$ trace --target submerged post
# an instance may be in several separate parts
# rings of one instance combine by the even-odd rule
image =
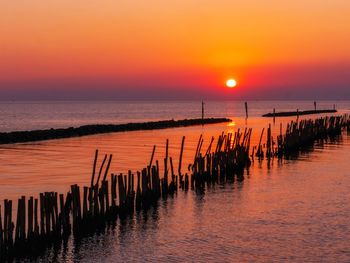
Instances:
[[[249,103],[245,102],[245,109],[246,115],[246,119],[248,119],[248,104]]]

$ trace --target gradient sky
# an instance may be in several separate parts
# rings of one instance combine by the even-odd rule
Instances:
[[[174,1],[154,0],[143,1],[127,0],[59,0],[25,0],[5,0],[0,2],[0,99],[73,98],[132,98],[136,99],[159,98],[211,98],[246,99],[350,99],[350,0],[296,0],[292,1],[258,0],[235,1],[231,0],[178,0]],[[240,86],[232,90],[225,88],[225,80],[230,77],[236,78]]]

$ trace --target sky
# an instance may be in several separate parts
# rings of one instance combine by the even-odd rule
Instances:
[[[350,0],[300,0],[288,1],[266,0],[178,0],[174,1],[154,0],[76,0],[72,1],[64,0],[5,0],[0,2],[0,99],[137,99],[330,99],[350,99]],[[235,89],[229,89],[224,85],[228,78],[234,78],[239,83]]]

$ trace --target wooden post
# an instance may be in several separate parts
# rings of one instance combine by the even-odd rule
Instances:
[[[142,197],[143,199],[148,192],[148,187],[149,183],[147,177],[147,169],[143,169],[142,172],[141,177],[142,181],[141,179],[142,191]]]
[[[3,237],[4,241],[5,246],[6,245],[8,240],[7,237],[7,233],[8,231],[7,226],[8,228],[8,224],[7,219],[8,221],[7,212],[7,206],[8,208],[7,204],[8,200],[6,198],[4,201],[4,239]]]
[[[107,154],[105,154],[103,161],[100,167],[96,183],[97,186],[99,183],[100,177],[105,163],[107,159]]]
[[[77,225],[77,208],[76,191],[76,187],[75,185],[71,185],[72,202],[73,207],[72,208],[72,214],[73,224],[73,228],[75,229]]]
[[[297,109],[297,123],[299,119],[299,109]]]
[[[40,193],[40,230],[41,236],[44,236],[45,234],[45,222],[44,224],[45,217],[44,212],[45,214],[44,201],[44,197],[43,193]]]
[[[128,196],[131,192],[131,170],[128,170],[128,177],[127,175],[128,180],[126,185],[127,189],[127,194]]]
[[[184,148],[185,136],[183,136],[181,146],[180,152],[179,163],[178,170],[178,174],[180,177],[181,179],[181,172],[182,160],[183,152]]]
[[[89,207],[88,210],[89,215],[92,215],[94,212],[94,187],[89,187],[88,196]]]
[[[19,242],[20,237],[21,221],[20,223],[21,213],[21,207],[22,209],[21,203],[21,199],[18,199],[17,214],[16,226],[15,233],[15,241],[16,243]]]
[[[96,148],[94,161],[93,168],[91,182],[91,187],[93,187],[94,183],[95,172],[96,170],[96,166],[98,155],[98,151]]]
[[[49,193],[47,192],[45,192],[44,199],[45,218],[46,230],[46,235],[49,235],[50,233],[51,228],[50,219],[50,208],[49,197]]]
[[[71,192],[67,192],[66,199],[63,207],[64,211],[63,216],[64,216],[63,223],[64,221],[63,228],[63,232],[64,236],[68,235],[69,234],[71,230],[70,219],[70,213],[72,210],[72,194]]]
[[[267,131],[267,156],[269,160],[271,156],[271,145],[272,147],[271,138],[271,125],[270,123]]]
[[[159,169],[160,171],[159,167],[159,163],[157,159],[156,164],[156,174],[157,190],[157,197],[161,196],[160,195],[160,176]]]
[[[246,119],[248,119],[248,104],[249,103],[245,102],[245,109],[246,115]]]
[[[118,188],[119,192],[118,190],[119,196],[119,206],[122,208],[124,208],[125,204],[125,198],[126,200],[125,191],[123,179],[123,175],[121,174],[119,175],[118,176]]]
[[[168,189],[168,149],[169,141],[167,138],[166,143],[166,149],[164,161],[164,181],[163,190],[165,194],[167,193]]]
[[[202,124],[204,124],[204,101],[202,101]]]
[[[2,253],[3,243],[3,234],[2,221],[1,204],[0,207],[0,249]]]
[[[25,241],[26,236],[25,232],[26,230],[26,200],[25,196],[22,196],[21,199],[22,205],[21,210],[21,228],[20,237],[22,241]]]
[[[111,199],[112,205],[112,207],[116,207],[116,192],[117,180],[117,176],[113,174],[111,176],[112,180],[111,187],[111,193],[112,201]]]
[[[127,183],[128,183],[127,179],[127,175],[124,175],[124,193],[126,198],[127,194]]]
[[[84,187],[83,190],[83,217],[85,220],[88,214],[88,210],[87,205],[88,207],[87,202],[88,204],[87,199],[88,191],[88,187]]]
[[[171,174],[172,178],[171,176],[172,179],[172,182],[174,182],[175,177],[173,164],[172,159],[172,157],[170,157],[169,160],[170,162]]]
[[[55,231],[58,231],[57,226],[57,225],[59,221],[58,208],[58,193],[56,192],[54,192],[52,198],[53,196],[53,207],[55,215],[54,218],[55,220],[54,221]]]
[[[106,178],[110,167],[113,156],[114,155],[110,154],[109,158],[105,172],[103,179],[103,181],[106,181]]]
[[[212,136],[210,143],[205,154],[206,155],[210,154],[213,141],[214,141],[214,136]]]
[[[152,164],[155,152],[156,148],[156,144],[155,146],[154,144],[153,149],[150,161],[149,166],[150,167],[152,167]]]
[[[59,195],[60,207],[60,220],[63,227],[65,226],[65,215],[64,200],[64,195],[62,194]]]
[[[8,232],[9,230],[8,235],[8,244],[11,248],[13,244],[13,230],[12,213],[12,200],[9,200],[8,203]]]
[[[39,236],[39,230],[38,215],[38,200],[39,199],[35,198],[34,203],[34,232],[36,237]]]
[[[199,138],[195,154],[194,158],[194,162],[193,162],[195,165],[197,157],[199,153],[199,149],[202,142],[202,133]]]
[[[109,196],[109,192],[108,181],[106,180],[103,181],[104,187],[104,194],[106,209],[105,209],[107,213],[109,211],[110,207]]]
[[[98,190],[98,186],[95,185],[93,188],[93,204],[94,212],[94,216],[98,216],[99,214],[99,205]]]
[[[137,171],[137,182],[136,197],[136,208],[140,208],[141,206],[141,175],[139,171]]]
[[[28,201],[28,233],[27,235],[29,239],[32,235],[33,231],[33,197],[30,197]]]
[[[77,184],[76,186],[76,191],[77,207],[78,211],[77,212],[78,219],[80,222],[81,218],[81,203],[80,192],[80,188]]]
[[[264,132],[265,127],[264,129],[263,127],[259,142],[257,153],[258,157],[261,157],[262,152],[261,151],[261,143]]]

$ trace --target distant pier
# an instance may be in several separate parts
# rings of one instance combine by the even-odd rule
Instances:
[[[138,123],[116,124],[117,125],[111,124],[87,125],[74,128],[74,127],[58,129],[35,130],[29,131],[20,131],[0,133],[0,144],[20,143],[56,139],[68,138],[107,133],[118,132],[161,129],[170,128],[183,127],[207,124],[214,124],[218,123],[231,122],[231,120],[227,118],[203,118],[198,119],[167,120],[160,121]]]
[[[293,116],[310,115],[314,114],[333,113],[337,113],[337,110],[333,109],[328,109],[326,110],[314,110],[298,111],[280,112],[268,113],[261,116],[264,117],[286,117]]]

